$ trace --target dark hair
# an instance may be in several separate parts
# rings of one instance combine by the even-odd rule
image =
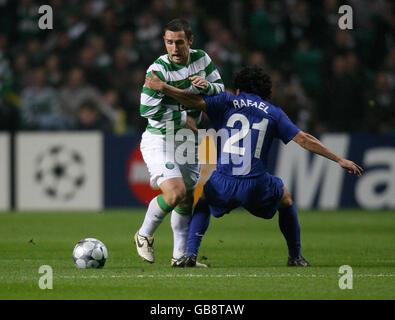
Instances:
[[[271,97],[271,92],[272,84],[270,76],[264,72],[263,68],[256,66],[247,66],[235,74],[233,81],[234,85],[234,88],[248,93],[252,93],[258,95],[263,99],[266,100]]]
[[[95,102],[89,99],[86,100],[84,100],[79,106],[80,111],[82,109],[93,111],[99,111],[97,106]]]
[[[164,33],[168,30],[173,32],[180,31],[184,31],[187,38],[188,40],[192,36],[192,32],[190,24],[187,20],[181,18],[177,18],[172,20],[164,26]]]

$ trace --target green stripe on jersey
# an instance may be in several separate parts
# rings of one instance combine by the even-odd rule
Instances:
[[[188,78],[177,81],[168,81],[167,83],[170,85],[180,89],[186,89],[190,87],[191,86],[191,82]]]
[[[146,128],[149,131],[154,134],[166,135],[164,134],[166,134],[166,130],[165,126],[164,128],[157,128],[153,127],[149,122]]]
[[[175,127],[176,127],[180,126],[181,122],[181,112],[179,111],[174,110],[173,113],[173,119]]]
[[[176,99],[175,99],[169,96],[164,96],[162,100],[162,103],[168,105],[177,105],[178,107],[179,103]]]
[[[148,106],[141,104],[140,105],[140,114],[143,115],[150,111],[151,111],[156,108],[158,108],[158,106]]]
[[[204,51],[199,49],[197,49],[196,52],[191,52],[190,55],[190,59],[189,64],[190,64],[198,60],[206,55]]]
[[[157,59],[154,63],[158,64],[163,66],[166,71],[177,71],[181,69],[185,68],[185,66],[179,65],[175,63],[170,63],[170,64],[166,62],[161,59]]]
[[[150,117],[152,120],[159,121],[163,118],[163,116],[167,109],[167,107],[162,105],[162,106],[159,107],[157,112],[152,116]]]
[[[146,87],[143,87],[142,93],[146,94],[151,97],[155,98],[160,99],[161,97],[157,92]]]
[[[154,134],[162,135],[166,135],[166,127],[159,128],[153,127],[149,122],[146,128],[148,131]],[[173,133],[175,134],[181,129],[183,128],[179,127],[178,128],[174,128],[174,132]]]
[[[165,81],[165,78],[162,72],[155,70],[155,74],[163,81]],[[152,75],[151,71],[149,72],[148,72],[147,76],[152,77]]]
[[[212,72],[216,70],[216,68],[213,62],[211,61],[209,64],[204,70],[206,74],[206,76],[210,75]]]

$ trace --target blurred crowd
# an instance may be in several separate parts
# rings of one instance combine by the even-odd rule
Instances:
[[[162,37],[162,27],[174,17],[183,17],[190,21],[194,35],[193,48],[200,48],[206,51],[215,63],[225,83],[227,90],[232,91],[232,74],[248,63],[263,66],[272,77],[273,85],[272,103],[283,108],[301,128],[319,134],[325,132],[361,132],[395,134],[395,2],[391,0],[325,0],[319,1],[297,0],[178,0],[45,0],[0,0],[0,130],[97,130],[117,134],[140,133],[145,130],[146,120],[139,115],[140,94],[147,67],[159,56],[165,53]],[[53,10],[53,30],[38,29],[39,5],[49,4]],[[340,6],[345,4],[353,7],[353,30],[341,30],[338,25]]]

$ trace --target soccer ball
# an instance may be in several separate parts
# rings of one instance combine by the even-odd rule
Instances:
[[[103,242],[97,239],[93,238],[87,238],[78,242],[74,248],[73,253],[73,257],[75,265],[80,269],[85,268],[102,268],[104,265],[108,257],[108,252],[106,247]]]

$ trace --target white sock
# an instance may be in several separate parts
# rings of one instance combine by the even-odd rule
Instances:
[[[149,237],[153,237],[154,233],[157,228],[162,222],[165,217],[168,213],[169,212],[164,212],[159,206],[157,201],[157,197],[156,197],[151,200],[151,201],[149,205],[142,225],[140,229],[139,230],[139,234],[142,236]]]
[[[189,226],[192,216],[193,215],[182,215],[173,210],[171,217],[171,225],[173,232],[174,245],[173,250],[173,258],[178,259],[182,257],[186,253],[187,247],[187,242],[188,236]]]

